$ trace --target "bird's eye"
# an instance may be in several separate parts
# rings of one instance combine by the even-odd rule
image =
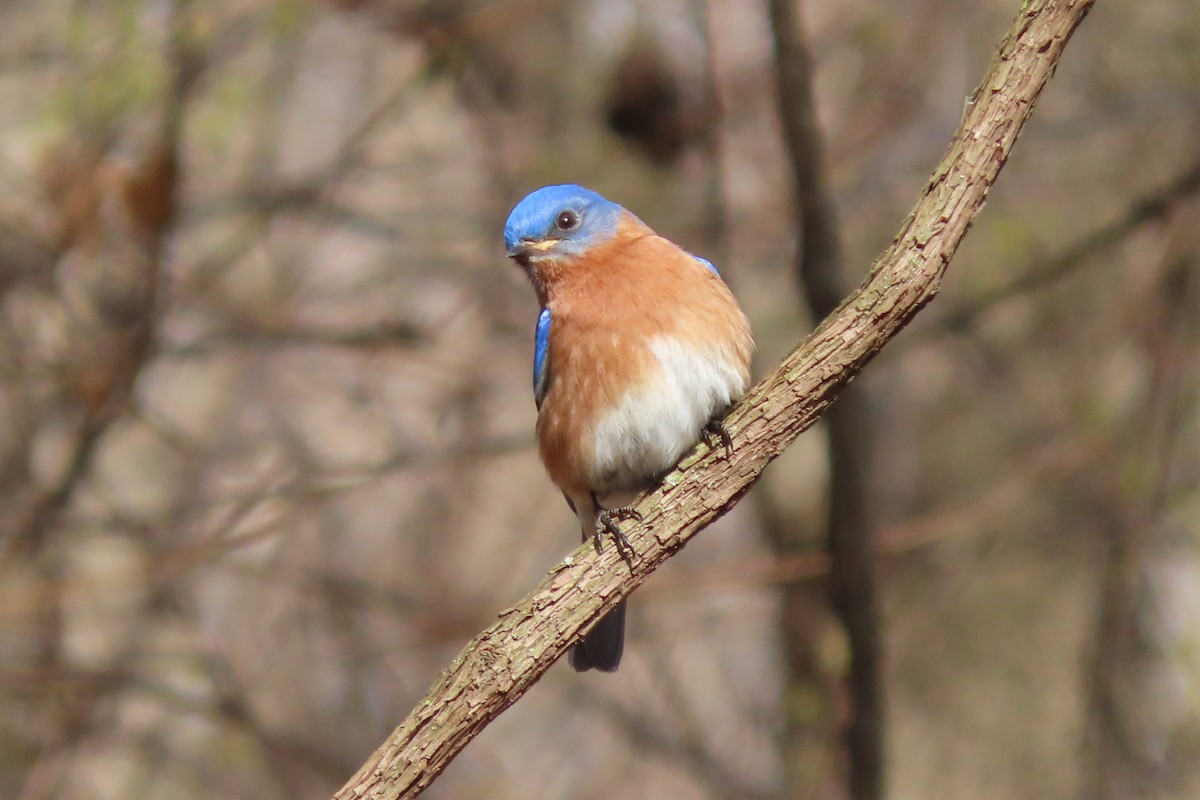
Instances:
[[[579,217],[575,212],[567,210],[562,212],[557,216],[556,223],[559,230],[566,231],[570,231],[577,227],[579,223]]]

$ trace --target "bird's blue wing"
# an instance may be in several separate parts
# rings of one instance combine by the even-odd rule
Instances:
[[[720,276],[720,274],[716,267],[708,260],[690,253],[689,254],[692,258],[711,271],[715,275]]]
[[[533,376],[533,385],[536,405],[540,409],[548,387],[548,369],[547,360],[549,340],[551,325],[551,314],[549,308],[543,308],[538,318],[535,333],[535,346]]]

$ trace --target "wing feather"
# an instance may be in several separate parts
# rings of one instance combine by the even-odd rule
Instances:
[[[551,314],[549,308],[544,308],[539,315],[535,332],[535,347],[533,373],[533,386],[536,405],[540,409],[549,385],[548,353],[551,324]]]

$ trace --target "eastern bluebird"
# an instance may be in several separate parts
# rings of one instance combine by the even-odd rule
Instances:
[[[627,505],[642,491],[651,488],[700,440],[718,432],[729,447],[728,435],[716,420],[747,388],[753,343],[748,321],[712,263],[688,253],[656,233],[626,209],[578,185],[554,185],[531,192],[510,212],[504,231],[507,254],[527,272],[541,307],[536,326],[533,374],[539,453],[549,476],[578,517],[585,542],[590,536],[599,548],[602,534],[612,534],[624,555],[629,548],[616,522],[637,516]],[[621,602],[571,649],[569,660],[575,670],[615,671],[623,651],[625,606]]]

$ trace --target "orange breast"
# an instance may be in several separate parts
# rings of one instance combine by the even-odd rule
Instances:
[[[748,324],[725,284],[686,253],[629,216],[614,240],[590,251],[587,257],[549,266],[545,271],[546,303],[553,317],[548,354],[549,386],[538,419],[539,452],[553,482],[567,494],[577,496],[597,487],[593,464],[594,439],[598,423],[632,390],[662,378],[659,364],[649,344],[657,337],[667,336],[699,346],[717,346],[737,366],[746,384],[752,343]]]

